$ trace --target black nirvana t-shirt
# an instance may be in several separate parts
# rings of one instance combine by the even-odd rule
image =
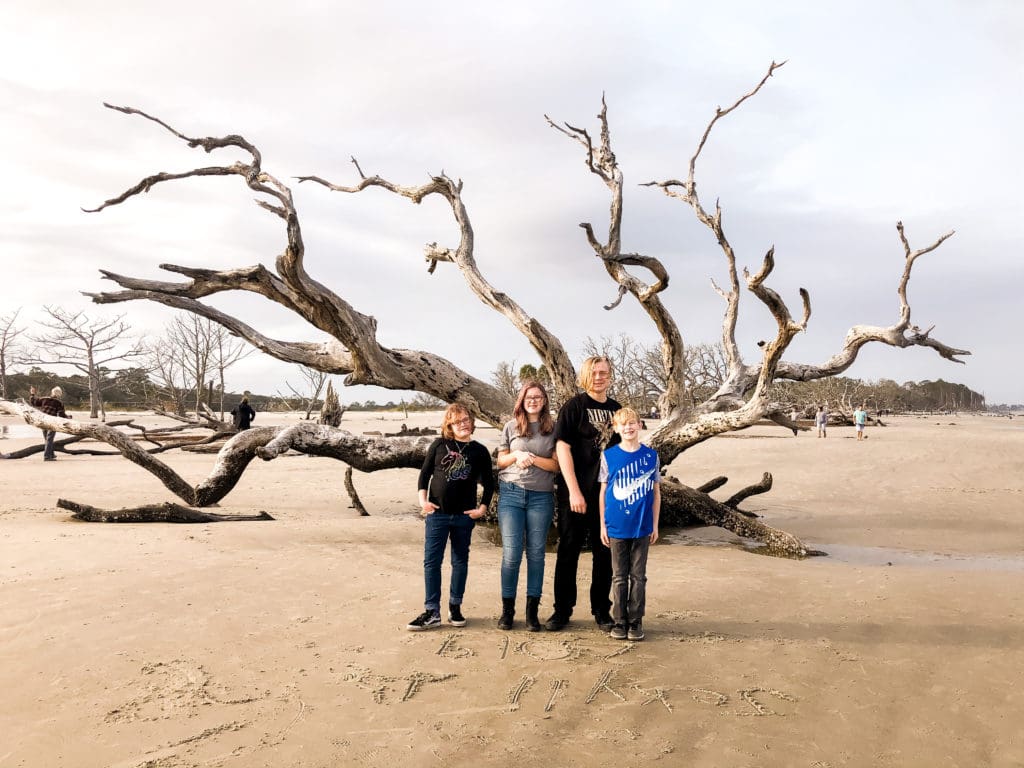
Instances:
[[[619,435],[613,431],[611,420],[613,414],[622,407],[618,402],[610,398],[603,402],[596,401],[586,393],[582,393],[567,401],[559,411],[554,434],[556,440],[565,442],[570,445],[577,481],[582,492],[587,493],[597,486],[601,454],[604,449],[620,442]]]

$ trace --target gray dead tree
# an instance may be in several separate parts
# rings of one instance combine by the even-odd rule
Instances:
[[[665,466],[687,449],[714,436],[753,425],[765,417],[789,425],[785,406],[770,399],[774,380],[809,380],[838,374],[850,367],[865,344],[877,342],[897,347],[927,346],[953,362],[970,352],[947,347],[913,324],[906,290],[914,263],[953,234],[949,232],[924,249],[912,250],[900,223],[896,226],[904,252],[904,271],[897,287],[899,311],[893,326],[852,326],[837,353],[821,364],[795,363],[782,359],[793,337],[806,327],[811,315],[810,293],[802,288],[799,319],[768,284],[774,265],[774,249],[768,250],[755,274],[743,269],[742,283],[735,254],[724,228],[721,207],[706,210],[697,192],[696,165],[716,123],[757,93],[781,65],[773,63],[759,84],[729,107],[717,109],[690,159],[686,178],[647,183],[685,204],[708,229],[722,250],[727,278],[723,287],[714,286],[725,302],[722,336],[727,375],[718,390],[696,407],[686,399],[684,337],[661,298],[669,283],[669,270],[656,257],[623,251],[621,240],[624,177],[612,148],[606,105],[602,102],[596,140],[585,128],[547,122],[583,149],[586,168],[606,186],[611,200],[606,241],[600,241],[591,223],[581,223],[587,241],[617,288],[618,296],[607,308],[614,309],[628,293],[640,304],[659,333],[667,383],[658,405],[664,421],[650,439]],[[148,299],[210,319],[273,357],[345,377],[344,382],[423,392],[447,402],[459,401],[485,422],[499,426],[513,406],[509,394],[430,351],[384,347],[378,340],[377,321],[311,277],[304,268],[305,244],[291,189],[265,169],[260,151],[242,136],[192,137],[135,108],[107,105],[110,109],[149,120],[189,146],[210,154],[222,150],[241,151],[247,160],[149,176],[92,211],[122,204],[160,184],[207,176],[234,176],[259,197],[256,204],[280,220],[286,242],[272,270],[264,265],[216,270],[169,264],[160,267],[185,279],[171,282],[143,279],[101,271],[123,290],[88,294],[98,304]],[[451,210],[458,241],[452,248],[428,243],[425,253],[431,274],[440,263],[458,268],[471,292],[486,306],[503,315],[531,344],[545,367],[556,399],[563,400],[576,393],[574,367],[560,339],[514,299],[491,284],[477,265],[471,217],[462,196],[463,184],[441,172],[422,185],[404,186],[378,175],[367,176],[353,158],[358,178],[353,184],[337,184],[315,175],[298,178],[346,196],[377,188],[417,205],[432,195],[443,199]],[[252,429],[227,442],[209,479],[194,488],[164,481],[191,504],[211,503],[228,491],[251,458],[271,459],[289,448],[316,455],[330,455],[364,471],[393,466],[419,466],[427,440],[376,441],[318,425],[303,424],[278,430]],[[707,495],[724,482],[720,477],[695,490],[666,477],[663,520],[696,519],[762,540],[779,553],[806,554],[804,543],[736,510],[740,499],[770,489],[771,476],[721,502]],[[328,337],[328,342],[278,341],[201,300],[226,291],[253,292],[298,314]],[[743,289],[768,309],[778,325],[775,337],[763,344],[758,361],[744,362],[735,334]]]
[[[102,394],[104,375],[113,363],[137,360],[144,355],[143,343],[132,335],[130,326],[123,321],[123,314],[108,320],[91,318],[82,311],[71,312],[59,307],[44,307],[48,319],[39,322],[47,331],[30,337],[37,346],[33,354],[25,357],[24,362],[43,366],[70,366],[87,377],[90,396],[90,418],[107,419]]]

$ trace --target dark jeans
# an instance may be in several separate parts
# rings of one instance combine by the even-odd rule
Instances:
[[[611,606],[609,595],[612,579],[611,552],[601,541],[600,534],[599,494],[600,486],[584,490],[587,508],[586,514],[575,513],[570,509],[567,489],[560,485],[556,496],[558,504],[558,526],[559,537],[554,578],[554,612],[567,618],[572,615],[577,599],[577,573],[580,554],[588,536],[593,556],[590,595],[591,614],[608,614]]]
[[[43,430],[44,444],[44,459],[55,458],[54,443],[56,432],[51,430]]]
[[[425,517],[424,577],[425,581],[425,610],[439,612],[441,592],[441,567],[447,542],[451,539],[450,558],[451,563],[450,604],[462,604],[468,572],[468,564],[470,545],[475,521],[463,513],[451,514],[438,511]]]
[[[642,619],[645,612],[646,580],[646,569],[650,544],[650,536],[631,539],[610,539],[610,546],[613,573],[612,580],[612,618],[616,623],[625,625]]]

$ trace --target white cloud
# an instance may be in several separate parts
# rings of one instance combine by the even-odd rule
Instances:
[[[267,170],[283,179],[310,171],[342,181],[354,179],[353,154],[366,169],[410,184],[442,169],[465,180],[481,269],[578,350],[584,336],[626,331],[650,337],[649,324],[637,308],[599,309],[615,293],[575,226],[585,219],[604,229],[608,203],[599,180],[584,171],[580,149],[545,126],[541,115],[593,127],[601,93],[607,93],[617,155],[630,182],[685,175],[686,163],[716,105],[727,105],[755,84],[772,59],[789,60],[760,94],[717,127],[697,169],[705,202],[721,196],[729,231],[744,264],[755,264],[772,242],[779,247],[778,287],[789,298],[805,283],[816,301],[812,328],[793,351],[816,361],[828,356],[854,322],[891,322],[900,251],[892,225],[902,217],[916,246],[956,227],[958,235],[920,266],[912,287],[916,319],[938,325],[938,338],[976,351],[967,367],[954,367],[921,349],[895,356],[908,378],[952,378],[987,391],[990,400],[1022,400],[1019,345],[1009,331],[1020,310],[1005,286],[1019,247],[1022,109],[1017,96],[1024,66],[1018,47],[1024,13],[1016,3],[721,4],[573,2],[543,5],[292,3],[155,4],[114,2],[102,6],[18,0],[6,4],[0,34],[0,141],[5,157],[0,213],[9,278],[0,287],[0,310],[77,302],[76,291],[102,289],[98,268],[155,277],[160,262],[228,266],[271,261],[284,242],[277,220],[256,208],[237,180],[192,180],[168,186],[98,215],[80,213],[150,173],[212,162],[154,125],[101,108],[102,99],[146,108],[189,135],[241,133],[261,146]],[[452,243],[456,232],[443,205],[414,206],[382,193],[342,197],[307,185],[296,188],[313,275],[380,321],[381,338],[394,345],[432,348],[485,377],[499,358],[529,359],[530,351],[502,319],[475,303],[454,273],[425,276],[420,249],[428,241]],[[674,276],[667,300],[694,342],[716,337],[721,307],[707,280],[722,273],[714,241],[685,208],[652,190],[631,189],[627,198],[626,247],[662,256]],[[869,379],[885,376],[894,356],[869,356],[851,372]],[[250,320],[269,319],[295,338],[302,326],[243,302]],[[159,325],[164,309],[119,305],[142,325]]]

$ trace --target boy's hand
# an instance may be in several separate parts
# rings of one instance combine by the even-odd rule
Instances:
[[[610,546],[610,540],[607,531],[606,527],[602,524],[601,531],[601,539],[602,543],[606,546]]]
[[[659,535],[658,529],[659,528],[655,527],[650,535],[650,544],[654,544],[657,542]]]
[[[583,494],[578,491],[574,492],[570,491],[570,507],[571,511],[581,514],[585,514],[587,510],[586,507],[586,500]]]

